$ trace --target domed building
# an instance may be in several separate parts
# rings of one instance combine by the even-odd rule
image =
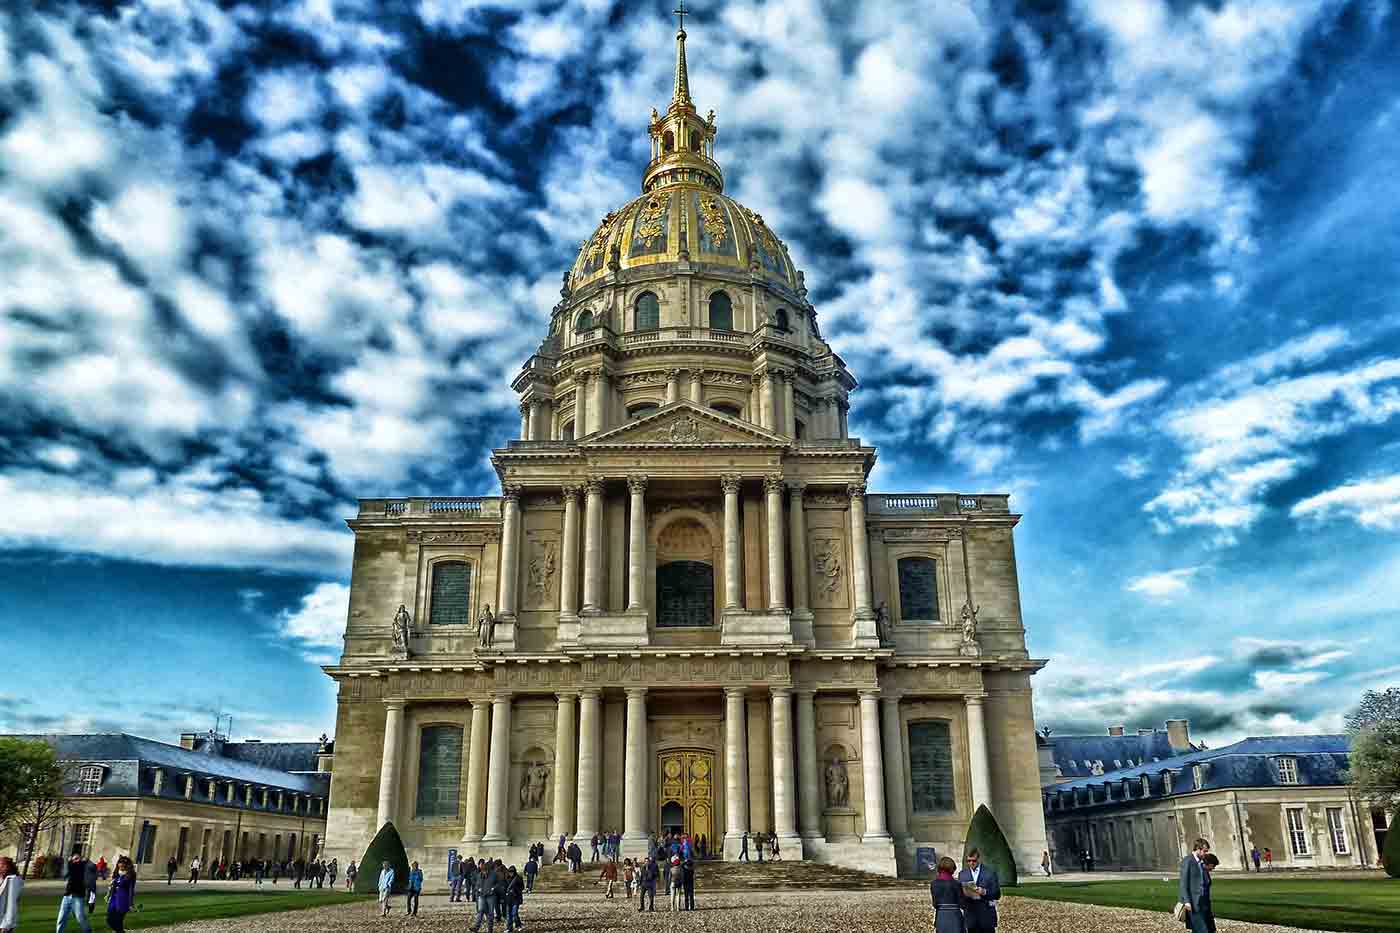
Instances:
[[[518,863],[531,843],[568,836],[588,851],[594,834],[621,833],[623,856],[645,853],[650,837],[678,831],[720,858],[755,857],[756,836],[775,836],[784,859],[810,859],[889,873],[912,873],[929,852],[959,850],[976,806],[991,807],[1025,869],[1037,865],[1045,845],[1029,679],[1045,662],[1027,657],[1011,533],[1018,520],[1005,494],[938,492],[871,494],[864,484],[877,452],[848,433],[848,397],[858,384],[822,336],[800,272],[765,218],[725,195],[714,113],[701,117],[690,96],[684,28],[679,29],[671,104],[649,122],[651,153],[638,198],[603,217],[569,269],[545,339],[511,384],[520,397],[520,438],[491,454],[502,488],[499,498],[365,498],[350,525],[356,537],[344,655],[325,671],[339,683],[337,743],[326,836],[330,854],[357,859],[384,822],[395,824],[412,858],[433,866],[454,855],[495,855]]]

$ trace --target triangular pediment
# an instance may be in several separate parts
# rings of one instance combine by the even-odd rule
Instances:
[[[584,449],[620,446],[681,446],[740,445],[754,447],[786,447],[791,442],[787,438],[750,424],[721,414],[688,401],[678,401],[664,406],[638,419],[582,440],[578,444]]]

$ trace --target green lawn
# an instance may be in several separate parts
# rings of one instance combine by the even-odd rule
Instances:
[[[213,919],[301,909],[371,900],[367,897],[329,891],[267,890],[263,892],[209,889],[193,891],[176,889],[170,892],[162,882],[143,891],[139,885],[136,901],[140,908],[127,914],[126,927],[130,929],[162,926],[190,920]],[[31,893],[26,891],[21,904],[21,921],[16,933],[51,933],[55,927],[61,893]],[[105,904],[100,897],[90,920],[94,931],[105,931]],[[80,928],[70,919],[68,931],[76,931]]]
[[[1219,878],[1213,885],[1212,894],[1216,917],[1315,929],[1361,933],[1394,933],[1400,929],[1400,880],[1346,879],[1315,879],[1299,877],[1262,880]],[[1168,912],[1177,901],[1177,883],[1174,877],[1170,882],[1144,880],[1043,883],[1017,886],[1015,896]]]

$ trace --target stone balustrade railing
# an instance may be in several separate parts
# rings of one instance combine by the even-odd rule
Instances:
[[[872,514],[894,515],[901,514],[972,514],[1009,511],[1009,496],[1005,494],[910,493],[890,493],[867,495],[867,511]]]
[[[392,499],[360,499],[359,518],[419,518],[454,519],[499,518],[501,514],[499,497],[412,497]]]

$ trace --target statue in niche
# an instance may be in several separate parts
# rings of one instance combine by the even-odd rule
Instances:
[[[888,626],[889,616],[886,602],[882,601],[875,611],[875,625],[878,643],[883,647],[888,646],[892,644]]]
[[[825,778],[828,807],[837,808],[843,808],[849,806],[849,779],[845,762],[838,754],[834,753],[825,770]]]
[[[536,548],[533,553],[527,570],[529,583],[536,594],[536,599],[542,602],[547,598],[551,580],[555,570],[555,550],[547,544]]]
[[[391,643],[393,654],[397,657],[404,658],[408,657],[411,619],[405,604],[401,604],[396,613],[391,624]]]
[[[972,606],[970,600],[963,605],[961,612],[962,630],[960,652],[963,656],[975,657],[981,653],[977,641],[977,616],[980,608]]]
[[[540,761],[527,762],[522,778],[519,794],[521,808],[527,810],[543,808],[549,771],[546,765]]]
[[[833,540],[825,540],[818,543],[818,550],[812,555],[813,569],[818,579],[819,588],[829,595],[835,593],[841,582],[842,567],[840,558],[836,552],[837,541]]]
[[[491,648],[494,637],[494,627],[495,619],[488,604],[486,604],[478,620],[478,648]]]

